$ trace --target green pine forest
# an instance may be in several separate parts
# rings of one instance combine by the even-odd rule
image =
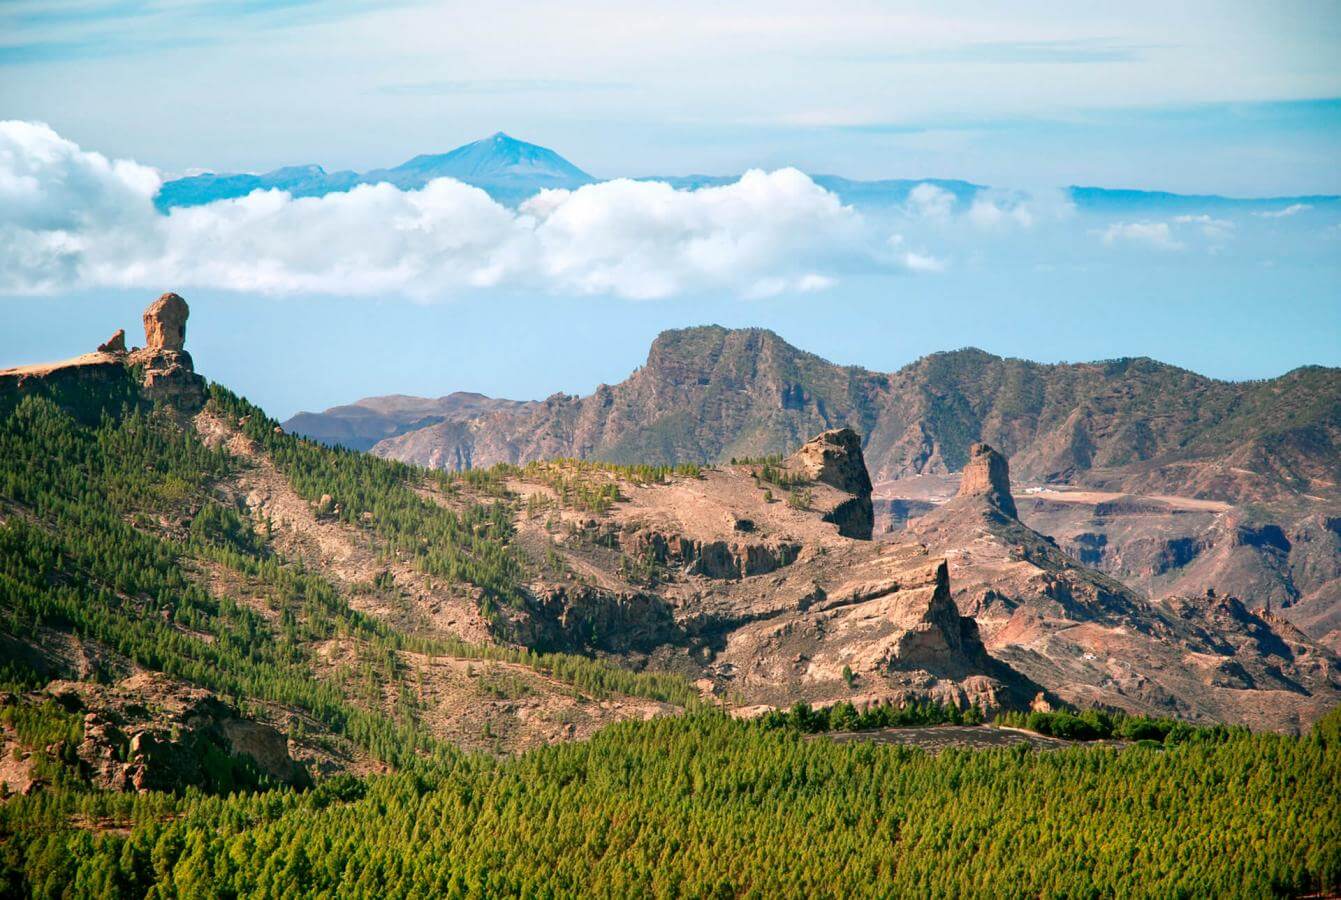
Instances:
[[[978,714],[936,707],[795,709],[743,723],[699,702],[693,686],[674,676],[629,670],[596,658],[495,646],[400,631],[355,610],[332,581],[273,551],[262,532],[212,488],[239,464],[226,450],[208,448],[171,410],[142,403],[131,371],[124,384],[0,395],[0,635],[33,643],[54,629],[104,645],[137,665],[216,692],[244,710],[266,703],[294,708],[388,767],[390,775],[325,777],[306,790],[237,783],[226,790],[133,794],[100,793],[75,777],[67,754],[79,738],[80,720],[53,704],[3,706],[0,723],[44,754],[45,788],[0,802],[0,897],[735,896],[1262,896],[1341,892],[1341,713],[1334,712],[1306,736],[1293,737],[1082,712],[1013,718],[1010,725],[1089,742],[1046,753],[1020,748],[930,753],[898,746],[832,742],[823,732],[950,722],[977,724]],[[510,543],[511,508],[499,471],[449,476],[295,439],[246,401],[214,385],[209,409],[242,429],[309,502],[338,498],[328,511],[432,578],[477,589],[483,613],[500,616],[525,602],[522,581],[531,562]],[[512,662],[544,673],[592,697],[636,696],[675,704],[685,714],[608,726],[589,741],[554,744],[510,758],[463,751],[431,736],[396,655],[404,650]],[[312,646],[334,636],[358,643],[360,665],[342,682],[313,678]],[[208,591],[195,575],[202,564],[221,568],[265,598],[274,618]],[[45,676],[19,659],[0,659],[0,690],[15,695],[41,686]],[[564,481],[563,494],[593,507],[618,499],[608,489]],[[421,496],[424,485],[476,499],[445,507]],[[671,470],[638,468],[624,474],[659,480]],[[370,700],[401,696],[390,709]]]
[[[611,726],[590,741],[552,745],[509,760],[461,754],[409,772],[362,781],[340,776],[307,791],[273,791],[226,796],[111,795],[47,792],[0,806],[0,894],[46,897],[378,897],[588,896],[731,897],[741,896],[1248,897],[1334,892],[1341,883],[1341,821],[1336,790],[1341,780],[1341,730],[1336,716],[1307,737],[1237,734],[1170,747],[1079,747],[1049,752],[1010,750],[928,752],[868,743],[842,744],[701,713]]]

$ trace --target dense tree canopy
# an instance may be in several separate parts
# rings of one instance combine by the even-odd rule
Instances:
[[[467,755],[428,770],[364,781],[336,779],[305,793],[286,791],[227,797],[113,797],[54,792],[9,802],[0,813],[5,889],[22,894],[58,897],[69,885],[88,896],[391,897],[518,895],[793,896],[1260,896],[1341,888],[1341,747],[1320,733],[1303,738],[1235,732],[1162,750],[1147,747],[925,752],[880,744],[841,744],[700,712],[689,717],[612,725],[589,742],[555,745],[504,762]],[[123,822],[130,834],[107,829]]]

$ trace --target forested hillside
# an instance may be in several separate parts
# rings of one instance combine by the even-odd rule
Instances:
[[[1341,884],[1341,819],[1335,786],[1341,775],[1341,747],[1335,715],[1308,738],[1211,732],[1171,746],[929,753],[869,744],[842,745],[713,715],[616,725],[589,742],[548,747],[505,762],[465,756],[410,773],[363,782],[340,778],[311,790],[221,798],[123,797],[60,793],[12,801],[1,808],[0,893],[58,897],[65,889],[81,896],[397,897],[538,896],[1192,896],[1254,897],[1335,891]]]
[[[270,718],[329,734],[352,745],[352,753],[397,765],[444,747],[420,721],[423,711],[406,657],[494,660],[528,668],[597,698],[619,693],[683,703],[694,693],[675,679],[641,675],[581,657],[548,656],[491,645],[476,645],[433,631],[407,633],[350,607],[351,594],[325,575],[279,553],[218,488],[242,463],[223,447],[208,447],[172,407],[146,405],[128,371],[127,378],[52,397],[36,394],[0,396],[0,639],[7,641],[3,677],[19,686],[34,686],[58,676],[111,681],[138,667],[244,702],[266,708]],[[242,420],[299,491],[315,503],[334,493],[343,499],[338,515],[364,524],[384,554],[406,553],[414,567],[444,583],[473,587],[485,612],[515,601],[521,563],[507,546],[505,505],[464,504],[460,512],[426,501],[411,489],[421,476],[407,467],[346,451],[333,451],[284,434],[256,408],[215,386],[205,410],[233,421]],[[348,648],[349,661],[332,669],[323,654],[335,642]],[[73,664],[60,650],[66,634],[80,644],[82,661]],[[369,582],[355,596],[392,590]]]
[[[170,294],[150,309],[179,307],[181,320],[145,318],[151,334],[175,326],[178,346],[109,350],[0,375],[0,897],[648,895],[1242,895],[1323,893],[1341,888],[1341,736],[1335,711],[1303,737],[1251,732],[1206,711],[1258,723],[1294,703],[1314,722],[1335,688],[1335,659],[1256,617],[1246,641],[1229,621],[1193,630],[1124,593],[1122,631],[1172,646],[1169,662],[1143,663],[1130,647],[1115,652],[1144,670],[1120,684],[1110,655],[1076,688],[1043,663],[1037,681],[988,653],[977,621],[954,605],[949,564],[922,544],[872,541],[871,484],[855,432],[824,431],[791,455],[738,459],[724,466],[625,465],[568,459],[461,472],[432,471],[291,436],[256,406],[195,374],[181,344],[186,304]],[[1059,596],[1085,646],[1038,645],[1075,671],[1105,619],[1084,603],[1082,584],[1102,581],[1015,520],[1005,461],[985,447],[960,499],[938,511],[960,572],[982,551],[982,514],[1004,522],[1003,564],[1024,580],[997,579],[992,601],[1032,627]],[[1177,653],[1206,661],[1215,678],[1202,687]],[[1064,706],[1099,696],[1140,715]],[[892,734],[924,736],[927,750],[886,744]]]

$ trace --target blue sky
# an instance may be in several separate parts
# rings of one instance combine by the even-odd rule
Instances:
[[[202,370],[283,414],[376,393],[472,390],[521,397],[581,391],[626,376],[660,328],[706,323],[770,326],[798,345],[842,362],[891,369],[930,351],[967,345],[1042,360],[1150,355],[1222,377],[1265,377],[1305,363],[1341,364],[1341,222],[1333,205],[1281,214],[1150,209],[1100,216],[1059,205],[1055,189],[1071,183],[1253,197],[1341,193],[1341,3],[967,3],[511,4],[155,2],[11,0],[0,5],[0,119],[48,123],[51,132],[16,131],[3,161],[41,187],[0,214],[0,239],[28,251],[0,257],[0,365],[69,355],[136,321],[138,309],[161,290],[179,289],[194,305],[190,343]],[[259,171],[302,162],[364,171],[502,131],[551,147],[599,178],[795,168],[856,178],[960,178],[1001,189],[982,207],[924,207],[843,212],[803,184],[777,176],[725,195],[675,201],[675,232],[668,236],[659,194],[628,190],[582,195],[539,211],[539,227],[462,192],[364,198],[356,203],[254,205],[161,222],[136,212],[151,181],[197,170]],[[382,241],[405,215],[428,216],[435,243]],[[281,244],[276,260],[249,264]]]
[[[1298,102],[1341,97],[1341,5],[1334,2],[928,3],[628,3],[451,3],[10,0],[0,5],[0,104],[6,117],[44,121],[80,145],[162,168],[264,169],[301,162],[364,169],[393,164],[415,153],[445,150],[500,129],[557,150],[600,176],[731,172],[784,165],[857,177],[960,177],[1020,187],[1076,182],[1248,195],[1341,192],[1341,125],[1335,105]]]

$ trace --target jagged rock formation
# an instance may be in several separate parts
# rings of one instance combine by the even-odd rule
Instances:
[[[166,293],[148,307],[143,315],[147,346],[126,352],[124,329],[120,329],[95,352],[61,361],[0,370],[0,401],[30,392],[39,392],[61,397],[65,405],[87,419],[96,420],[105,406],[129,400],[128,391],[147,401],[166,403],[185,412],[195,412],[205,403],[206,387],[204,379],[195,373],[191,356],[184,349],[185,326],[189,311],[186,302],[176,294]],[[137,366],[141,373],[138,382],[131,384],[131,374]]]
[[[186,322],[189,315],[189,308],[185,300],[175,293],[168,292],[162,295],[145,310],[143,317],[146,340],[146,350],[157,350],[179,351],[184,348]]]
[[[969,459],[963,470],[958,491],[958,497],[981,497],[1010,518],[1017,518],[1018,514],[1010,487],[1008,463],[1004,457],[989,445],[980,442],[972,445],[969,452]]]
[[[905,539],[952,558],[956,572],[954,597],[960,611],[975,618],[990,653],[1076,705],[1100,704],[1130,710],[1299,731],[1341,700],[1341,666],[1335,656],[1281,619],[1253,615],[1238,600],[1217,598],[1214,592],[1201,599],[1171,598],[1152,603],[1114,579],[1081,564],[1052,539],[1029,528],[1016,517],[1005,460],[991,448],[979,444],[957,497],[908,523]]]
[[[97,348],[99,353],[123,353],[127,350],[125,342],[125,333],[124,329],[118,329],[109,339]]]
[[[1102,569],[1154,597],[1171,590],[1196,592],[1210,586],[1240,596],[1253,608],[1277,607],[1311,635],[1341,649],[1341,578],[1320,551],[1331,539],[1318,519],[1341,519],[1341,370],[1310,366],[1261,382],[1225,383],[1145,358],[1047,366],[970,349],[933,354],[890,374],[832,365],[761,329],[730,330],[713,326],[663,332],[653,343],[645,366],[617,385],[603,385],[588,397],[556,395],[544,401],[443,409],[430,419],[404,398],[363,401],[357,406],[378,407],[375,430],[360,432],[360,416],[304,414],[292,422],[297,432],[365,448],[381,433],[374,454],[449,470],[562,456],[632,462],[712,461],[793,451],[814,433],[849,425],[863,434],[863,454],[877,483],[874,500],[897,527],[931,507],[915,479],[958,473],[969,463],[974,443],[987,442],[1011,458],[1015,476],[1027,483],[1065,484],[1125,499],[1099,501],[1092,516],[1074,493],[1061,504],[1025,495],[1024,517]],[[1219,535],[1222,511],[1256,530],[1270,525],[1300,537],[1289,551],[1238,545]],[[1178,563],[1153,574],[1163,543]]]
[[[918,547],[896,548],[870,542],[869,481],[855,432],[836,430],[818,436],[776,470],[803,483],[792,491],[807,500],[783,502],[767,481],[755,481],[762,466],[741,463],[650,484],[623,479],[615,470],[558,463],[517,474],[508,486],[525,500],[517,516],[515,541],[529,557],[562,559],[567,585],[541,580],[532,586],[528,612],[507,624],[512,633],[548,634],[551,645],[630,653],[697,679],[705,689],[752,704],[788,705],[798,699],[822,703],[845,699],[872,701],[933,697],[946,702],[1017,706],[1036,694],[1039,687],[988,656],[972,620],[961,616],[952,601],[948,567]],[[549,486],[557,477],[617,483],[620,502],[598,513],[565,505]],[[852,526],[864,504],[865,530]]]

